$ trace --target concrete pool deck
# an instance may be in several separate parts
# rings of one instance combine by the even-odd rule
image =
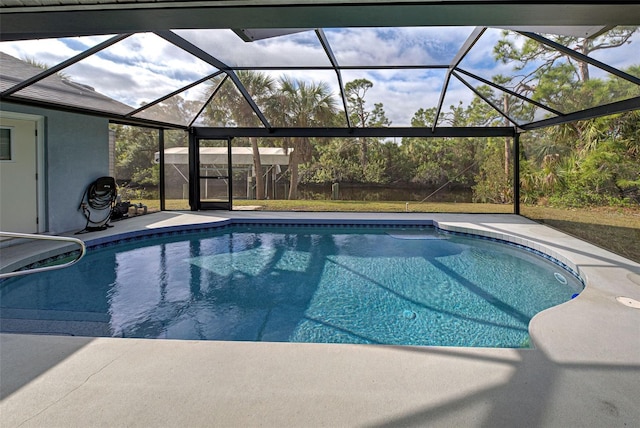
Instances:
[[[586,288],[576,299],[538,314],[529,325],[535,349],[504,349],[323,344],[220,342],[72,337],[0,333],[0,423],[1,427],[62,426],[262,426],[266,427],[441,426],[574,426],[631,427],[640,424],[640,310],[619,303],[617,297],[640,300],[640,265],[558,231],[516,215],[499,214],[283,213],[237,211],[200,213],[161,212],[116,222],[113,229],[79,236],[87,240],[139,230],[240,218],[290,219],[433,220],[447,230],[470,231],[531,246],[575,267],[586,281]],[[7,259],[25,257],[35,249],[13,249]]]

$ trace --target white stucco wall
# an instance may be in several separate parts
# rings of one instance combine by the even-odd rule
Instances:
[[[45,116],[45,147],[46,199],[47,232],[53,234],[84,229],[86,220],[78,209],[84,190],[96,178],[109,175],[109,138],[108,119],[7,103],[2,102],[1,109],[5,111]]]

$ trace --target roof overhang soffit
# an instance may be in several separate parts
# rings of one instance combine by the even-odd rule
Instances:
[[[255,0],[251,1],[162,1],[156,2],[116,1],[59,2],[55,5],[19,6],[0,0],[2,20],[1,40],[19,40],[39,38],[156,31],[191,28],[282,29],[375,26],[480,26],[503,27],[526,26],[580,26],[599,27],[613,25],[637,25],[640,14],[640,4],[602,1],[581,3],[568,1],[558,3],[508,0],[490,2],[453,0],[447,1],[414,1],[328,0],[312,2]]]

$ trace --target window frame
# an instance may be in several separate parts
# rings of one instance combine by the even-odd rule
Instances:
[[[10,126],[6,126],[2,125],[0,128],[0,134],[5,130],[9,130],[8,147],[8,158],[5,158],[3,152],[2,154],[4,143],[4,139],[2,135],[0,135],[0,162],[15,162],[14,143],[14,127]]]

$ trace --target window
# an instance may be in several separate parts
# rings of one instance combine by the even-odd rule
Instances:
[[[9,161],[13,160],[12,143],[12,129],[7,127],[2,127],[0,130],[0,161]]]

